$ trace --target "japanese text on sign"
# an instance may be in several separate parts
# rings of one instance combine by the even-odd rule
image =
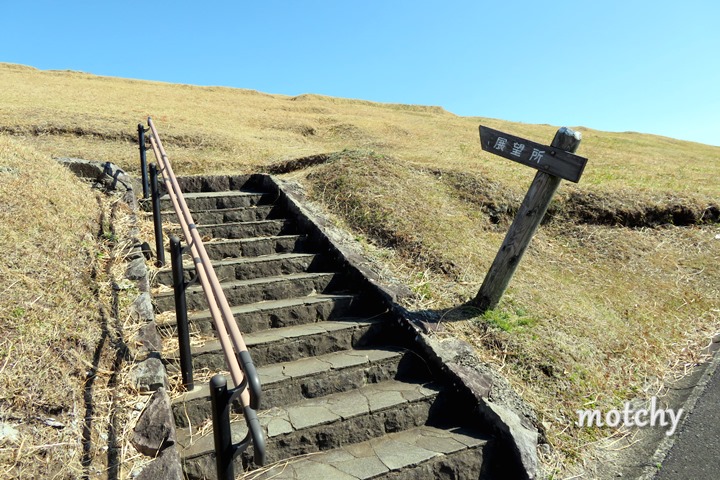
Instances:
[[[481,145],[484,150],[545,172],[574,182],[578,182],[588,159],[558,149],[486,127],[480,126]]]
[[[526,147],[524,143],[513,142],[511,149],[509,153],[514,156],[520,157]],[[529,161],[533,162],[540,163],[546,151],[533,148],[530,156]],[[498,137],[493,148],[500,151],[504,152],[508,144],[508,140],[503,137]]]

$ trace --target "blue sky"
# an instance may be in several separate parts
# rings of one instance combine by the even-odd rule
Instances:
[[[118,1],[2,1],[0,12],[0,61],[28,65],[43,69],[70,69],[101,75],[203,85],[221,85],[289,95],[312,93],[385,102],[438,105],[458,115],[491,117],[523,122],[586,127],[612,131],[637,131],[720,145],[720,3],[716,0],[623,0],[558,2],[534,1],[372,1],[179,1],[122,2]]]

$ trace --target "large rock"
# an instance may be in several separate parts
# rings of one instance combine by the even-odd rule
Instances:
[[[135,387],[141,392],[149,392],[158,390],[160,388],[168,388],[168,382],[165,368],[161,360],[157,358],[151,357],[142,362],[135,364],[131,374],[132,381]]]
[[[144,256],[138,256],[130,261],[127,267],[125,277],[131,280],[140,280],[146,277],[148,274]]]
[[[141,453],[147,456],[156,457],[160,451],[170,446],[175,444],[175,428],[170,399],[165,388],[159,388],[152,396],[139,418],[133,431],[131,442],[136,449]]]
[[[154,357],[159,358],[162,350],[162,339],[158,332],[156,321],[151,321],[139,328],[137,332],[133,335],[132,340],[129,346],[133,357],[138,360],[143,360],[150,357]]]
[[[180,455],[175,444],[161,451],[160,455],[147,465],[143,469],[134,480],[182,480],[185,478],[183,475]]]
[[[58,158],[57,161],[67,167],[78,176],[95,182],[95,186],[107,190],[118,190],[125,191],[132,190],[132,179],[121,169],[112,163],[86,160],[74,158]]]
[[[143,320],[149,322],[154,320],[154,308],[152,303],[152,299],[149,292],[142,292],[133,302],[131,308],[132,311],[138,315],[138,319]]]

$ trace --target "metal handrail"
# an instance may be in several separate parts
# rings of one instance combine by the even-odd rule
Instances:
[[[166,189],[175,211],[187,243],[190,248],[198,279],[203,289],[230,374],[236,388],[240,390],[238,394],[249,430],[248,436],[252,437],[255,453],[256,463],[264,463],[265,441],[255,411],[259,406],[261,395],[261,386],[257,372],[225,295],[181,191],[179,184],[151,118],[147,122],[151,132],[150,145],[158,162],[160,171],[165,181]]]

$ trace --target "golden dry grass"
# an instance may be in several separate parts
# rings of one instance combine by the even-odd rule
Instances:
[[[0,440],[0,478],[125,478],[139,458],[127,441],[135,404],[140,401],[135,391],[122,383],[128,372],[125,343],[133,330],[132,317],[128,315],[130,301],[139,293],[126,285],[118,292],[112,287],[124,274],[125,245],[117,239],[128,237],[128,209],[119,197],[101,194],[76,178],[68,169],[16,139],[0,135],[0,245],[5,256],[0,268],[0,419],[4,430]]]
[[[475,345],[482,358],[500,368],[537,412],[562,469],[583,458],[588,443],[613,431],[574,427],[576,410],[592,407],[604,410],[620,407],[625,400],[654,395],[662,385],[701,360],[702,350],[720,329],[720,229],[716,223],[678,227],[671,225],[651,226],[677,203],[695,211],[698,219],[707,205],[717,205],[717,200],[683,192],[654,199],[625,190],[606,200],[609,205],[575,202],[570,194],[560,195],[547,222],[539,230],[498,309],[482,315],[465,305],[476,293],[512,219],[515,192],[498,191],[487,179],[466,172],[460,183],[454,173],[408,166],[394,159],[364,152],[347,152],[332,161],[302,172],[301,182],[309,186],[309,194],[336,215],[340,224],[355,231],[368,245],[368,253],[389,266],[389,272],[413,287],[416,295],[409,307],[445,324],[448,330]],[[632,228],[602,223],[593,211],[624,210],[626,217],[649,223]]]
[[[84,413],[83,386],[87,370],[100,334],[95,286],[91,274],[97,249],[93,235],[98,206],[95,196],[68,171],[47,157],[8,138],[0,137],[0,245],[3,255],[0,273],[0,420],[14,426],[21,434],[18,442],[8,441],[0,444],[0,464],[4,478],[75,478],[81,470],[81,440]],[[63,426],[53,426],[49,418]]]
[[[576,429],[573,416],[577,408],[618,408],[624,399],[653,394],[662,384],[699,360],[702,348],[720,328],[720,229],[717,224],[720,148],[637,133],[607,133],[579,127],[584,137],[578,153],[590,159],[583,178],[577,186],[563,181],[546,222],[540,229],[498,309],[483,316],[460,306],[475,294],[534,173],[531,169],[481,152],[476,129],[480,123],[546,144],[554,136],[556,126],[518,124],[489,119],[457,117],[436,107],[389,105],[308,95],[289,97],[225,88],[207,88],[97,77],[75,72],[47,72],[0,63],[0,132],[47,156],[72,156],[114,162],[137,173],[137,150],[133,141],[136,124],[150,114],[155,119],[177,173],[245,173],[272,169],[286,160],[329,152],[320,164],[285,175],[301,181],[315,200],[362,241],[382,272],[401,279],[416,291],[411,307],[443,320],[449,330],[471,342],[486,361],[494,363],[537,410],[551,444],[556,447],[557,475],[583,457],[588,442],[613,432]]]
[[[152,115],[160,129],[178,174],[254,171],[271,163],[318,153],[354,149],[372,150],[411,164],[478,173],[519,188],[524,188],[523,179],[532,178],[527,168],[498,158],[481,150],[477,130],[480,123],[544,143],[551,141],[557,127],[513,123],[483,118],[459,117],[436,107],[384,104],[311,95],[292,97],[265,94],[254,91],[214,87],[199,87],[101,77],[75,72],[38,71],[34,68],[0,63],[0,98],[4,104],[0,116],[0,130],[28,137],[43,151],[56,155],[111,161],[133,172],[137,171],[137,155],[131,144],[137,124]],[[649,135],[633,133],[607,133],[579,127],[585,137],[578,153],[591,159],[581,182],[581,188],[593,187],[607,191],[626,188],[654,191],[692,191],[712,195],[716,194],[714,178],[719,176],[718,148]]]

